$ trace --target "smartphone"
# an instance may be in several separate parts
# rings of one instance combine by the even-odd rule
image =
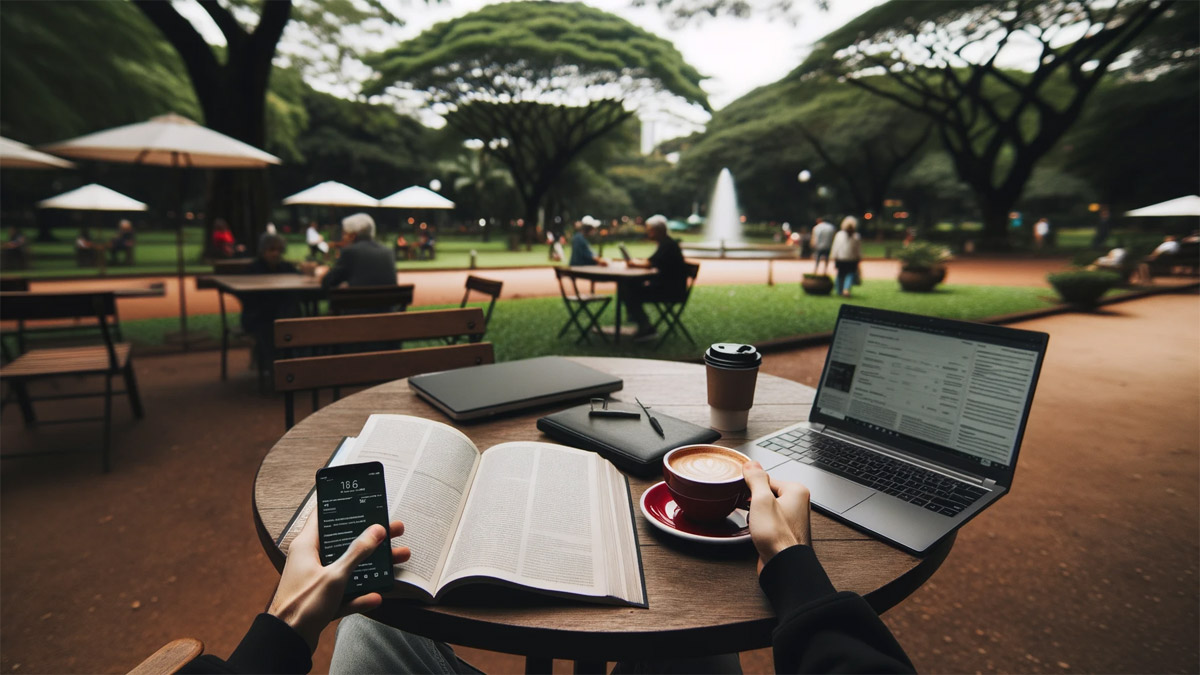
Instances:
[[[379,461],[323,468],[316,473],[317,510],[319,529],[319,550],[322,564],[327,566],[340,558],[354,540],[372,524],[379,524],[388,529],[388,511],[383,466]],[[383,542],[370,556],[353,570],[345,591],[345,596],[357,596],[372,592],[391,590],[393,583],[390,539]]]

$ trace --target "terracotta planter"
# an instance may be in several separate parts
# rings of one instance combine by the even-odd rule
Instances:
[[[940,275],[936,268],[903,268],[899,275],[898,280],[902,290],[909,292],[931,292],[945,275],[945,269],[941,268]]]
[[[802,278],[802,287],[805,293],[809,295],[830,295],[833,289],[833,280],[827,276],[822,276],[812,277],[806,276]]]

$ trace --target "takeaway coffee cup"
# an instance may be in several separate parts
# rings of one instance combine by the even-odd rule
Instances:
[[[710,408],[710,427],[722,431],[735,431],[745,429],[747,425],[748,413],[753,403],[757,375],[762,355],[751,345],[732,343],[715,343],[705,352],[704,359],[706,364],[708,401]]]
[[[714,445],[700,444],[679,447],[668,452],[663,459],[663,470],[664,480],[673,499],[687,518],[700,522],[721,520],[748,501],[750,492],[743,476],[743,465],[751,460],[738,451]]]

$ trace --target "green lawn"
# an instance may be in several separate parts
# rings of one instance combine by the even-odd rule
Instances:
[[[497,360],[511,360],[547,354],[633,356],[678,359],[698,358],[709,343],[723,341],[757,343],[776,338],[831,331],[842,299],[838,297],[813,297],[804,295],[797,284],[773,286],[697,286],[683,319],[699,344],[695,348],[681,336],[673,336],[656,352],[651,346],[624,342],[618,347],[592,339],[592,345],[575,346],[575,336],[559,338],[555,337],[567,317],[560,298],[541,298],[500,301],[497,305],[486,338],[495,344]],[[930,294],[902,293],[895,281],[866,281],[848,302],[875,307],[959,319],[978,319],[1057,305],[1053,291],[1047,288],[962,286],[947,285]],[[178,330],[177,318],[123,322],[126,338],[147,345],[161,345],[163,333]],[[219,318],[214,315],[190,317],[189,329],[218,334]],[[610,304],[606,318],[611,323],[613,310]],[[231,324],[237,325],[236,315],[230,317]]]

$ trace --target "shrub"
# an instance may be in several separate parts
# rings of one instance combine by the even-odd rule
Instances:
[[[900,249],[893,254],[901,263],[903,269],[911,268],[928,269],[949,261],[952,257],[948,249],[942,246],[928,242],[912,242],[907,246]]]
[[[1121,275],[1114,272],[1099,270],[1078,270],[1049,274],[1047,279],[1065,302],[1083,306],[1093,306],[1108,291],[1121,282]]]

